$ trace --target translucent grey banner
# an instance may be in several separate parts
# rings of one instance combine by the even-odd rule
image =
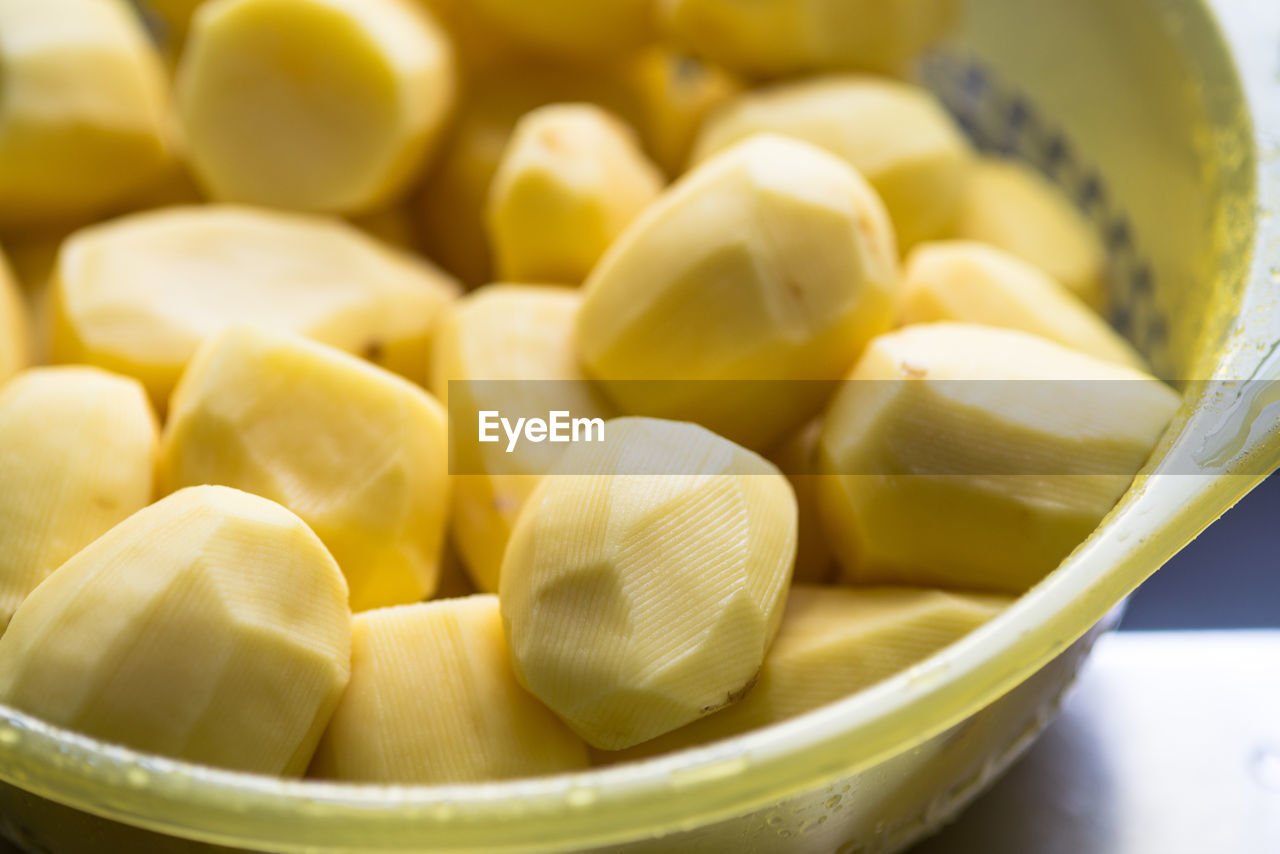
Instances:
[[[761,454],[787,475],[950,476],[1133,476],[1157,453],[1158,473],[1181,475],[1230,474],[1266,475],[1276,467],[1276,459],[1239,453],[1268,431],[1280,431],[1280,384],[1249,381],[1185,381],[1174,387],[1151,380],[964,380],[908,377],[894,380],[800,381],[629,381],[602,385],[580,381],[452,381],[449,385],[450,472],[457,475],[703,474],[740,464],[716,459],[703,432],[661,424],[649,431],[611,429],[618,417],[643,417],[698,424]],[[1183,398],[1206,402],[1188,415],[1181,410]],[[758,473],[762,468],[748,464],[742,473]]]

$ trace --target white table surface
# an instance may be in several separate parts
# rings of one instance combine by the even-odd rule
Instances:
[[[1280,854],[1280,631],[1121,633],[1103,637],[1058,719],[1015,768],[940,835],[914,848],[910,854],[1251,854]]]

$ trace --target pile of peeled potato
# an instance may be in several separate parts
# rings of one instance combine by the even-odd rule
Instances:
[[[1117,502],[1165,429],[1179,398],[1094,311],[1104,287],[1104,252],[1068,200],[1026,167],[979,156],[931,94],[907,81],[912,58],[945,35],[961,12],[951,0],[184,0],[0,0],[0,483],[0,703],[97,738],[195,762],[255,772],[374,782],[468,782],[569,771],[713,741],[811,710],[908,668],[980,625],[1055,568]],[[608,444],[540,445],[547,469],[514,472],[453,433],[490,404],[474,381],[521,381],[531,408],[549,387],[579,415],[607,418]],[[636,460],[669,461],[677,473],[637,473]]]

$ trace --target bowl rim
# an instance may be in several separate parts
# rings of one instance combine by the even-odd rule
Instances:
[[[1280,425],[1256,436],[1244,424],[1222,440],[1232,452],[1204,476],[1175,475],[1163,465],[1179,452],[1195,454],[1227,417],[1226,406],[1191,387],[1154,463],[1137,476],[1133,488],[1102,524],[1056,571],[988,623],[941,652],[878,685],[790,720],[705,746],[627,764],[535,779],[448,786],[390,786],[283,779],[205,767],[102,743],[0,705],[0,779],[42,798],[114,821],[193,840],[273,851],[378,850],[540,851],[575,845],[602,846],[646,838],[659,829],[682,829],[728,819],[856,772],[929,739],[965,719],[1033,673],[1083,635],[1184,543],[1280,465]],[[1187,26],[1169,36],[1219,82],[1228,134],[1247,139],[1250,156],[1238,162],[1239,182],[1249,194],[1248,242],[1255,262],[1239,292],[1239,320],[1216,360],[1215,375],[1261,377],[1280,385],[1280,309],[1260,310],[1270,275],[1265,253],[1280,257],[1280,222],[1259,226],[1259,191],[1263,207],[1280,208],[1280,152],[1263,152],[1257,140],[1280,137],[1280,90],[1261,55],[1243,67],[1249,86],[1247,98],[1215,15],[1197,0],[1158,0],[1184,17]],[[1236,21],[1261,18],[1280,35],[1280,14],[1253,0],[1230,7],[1217,0],[1218,13]]]

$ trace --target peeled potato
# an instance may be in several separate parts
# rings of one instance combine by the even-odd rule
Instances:
[[[903,280],[902,320],[904,324],[956,321],[1023,330],[1103,359],[1145,370],[1145,362],[1129,343],[1079,299],[1042,270],[1006,252],[984,244],[966,241],[941,241],[919,245],[907,259]]]
[[[1038,173],[1020,163],[987,158],[981,161],[973,171],[952,232],[955,238],[983,242],[1000,248],[1042,269],[1078,297],[1092,305],[1100,305],[1105,277],[1106,253],[1095,231],[1062,191]]]
[[[457,284],[425,263],[384,247],[347,224],[321,217],[276,213],[232,206],[208,206],[196,208],[174,208],[130,216],[77,232],[61,248],[54,276],[54,357],[56,361],[93,363],[138,378],[146,385],[156,406],[163,410],[184,366],[205,339],[236,323],[248,322],[299,333],[363,357],[417,381],[425,381],[431,338],[440,313],[457,292]]]
[[[816,453],[821,430],[821,421],[814,419],[766,455],[788,478],[796,495],[798,511],[798,544],[793,580],[797,583],[824,583],[832,580],[835,573],[835,560],[821,523],[818,499],[821,477],[818,473]]]
[[[354,617],[351,681],[317,751],[309,776],[354,782],[437,784],[480,782],[579,770],[588,766],[587,746],[545,707],[520,687],[512,671],[496,595],[477,596],[370,611]]]
[[[447,425],[444,410],[428,393],[398,377],[344,353],[300,337],[252,327],[235,327],[210,340],[192,361],[175,392],[162,442],[161,481],[166,491],[209,482],[238,488],[272,499],[298,514],[324,542],[345,573],[354,611],[421,600],[435,591],[449,499]]]
[[[38,368],[19,375],[0,389],[0,544],[0,633],[24,599],[57,567],[120,521],[151,503],[158,427],[142,387],[135,381],[88,367]]]
[[[545,417],[552,410],[565,410],[580,418],[608,418],[608,405],[582,374],[574,345],[574,326],[581,301],[579,292],[568,287],[489,285],[456,302],[442,321],[432,356],[432,391],[449,406],[453,428],[453,502],[451,520],[452,535],[476,584],[484,591],[497,592],[502,559],[520,508],[564,447],[550,444],[525,444],[518,454],[507,454],[503,443],[483,445],[474,439],[480,411],[496,411],[510,417]]]
[[[30,354],[27,309],[4,252],[0,252],[0,387],[28,363]]]
[[[773,134],[746,140],[708,160],[668,190],[611,247],[587,281],[578,326],[579,351],[586,368],[624,412],[696,422],[748,447],[766,449],[813,417],[869,339],[889,328],[896,308],[897,250],[886,212],[874,192],[847,163],[815,146]]]
[[[402,192],[421,171],[453,103],[455,86],[452,48],[430,16],[398,0],[211,0],[197,11],[177,75],[177,101],[189,156],[197,177],[214,199],[320,212],[355,213],[375,209]]]
[[[635,133],[616,117],[590,104],[544,106],[527,114],[518,123],[489,189],[488,228],[499,278],[508,281],[580,284],[620,233],[658,196],[664,186],[662,175],[640,149]]]
[[[693,60],[682,60],[652,48],[615,68],[586,74],[579,68],[563,67],[522,57],[504,56],[469,71],[455,118],[426,179],[412,201],[412,209],[418,217],[419,239],[428,255],[472,287],[494,281],[485,221],[491,183],[519,118],[533,110],[552,103],[593,103],[624,118],[638,129],[650,154],[673,175],[682,172],[693,137],[705,114],[736,87],[725,75]]]
[[[695,425],[644,419],[617,419],[607,423],[604,444],[573,443],[524,505],[507,550],[500,579],[501,606],[517,678],[588,743],[602,749],[623,749],[677,728],[736,701],[754,681],[781,617],[796,547],[796,505],[789,483],[767,461]],[[658,465],[664,473],[647,473],[647,462]]]
[[[972,149],[953,120],[930,93],[911,84],[865,75],[842,75],[783,84],[767,89],[746,93],[730,101],[707,122],[697,140],[694,155],[695,163],[758,132],[782,133],[825,148],[853,165],[879,193],[893,222],[900,249],[905,250],[920,241],[940,236],[953,226],[959,214],[973,160]]]
[[[3,70],[4,95],[0,100],[0,227],[26,227],[94,216],[143,186],[164,168],[169,158],[166,118],[168,94],[162,65],[129,3],[119,0],[0,0],[0,66]]]
[[[1166,427],[1179,403],[1178,395],[1166,385],[1135,369],[1104,361],[1021,331],[946,323],[908,327],[873,340],[828,410],[819,444],[821,512],[845,579],[857,583],[911,584],[1020,594],[1050,572],[1092,531],[1123,494]]]
[[[0,702],[64,727],[136,749],[235,770],[292,775],[303,772],[349,677],[351,627],[342,575],[320,542],[296,516],[267,500],[221,487],[199,487],[175,494],[131,516],[66,562],[23,603],[0,642]]]
[[[491,182],[505,153],[516,124],[524,114],[548,103],[592,102],[619,113],[626,106],[625,94],[607,74],[583,74],[580,69],[566,68],[521,58],[488,64],[468,74],[457,113],[434,164],[411,204],[419,219],[419,236],[427,254],[471,287],[495,280],[485,222]]]
[[[668,30],[682,43],[726,67],[748,75],[773,77],[815,71],[852,69],[891,73],[902,72],[915,56],[947,34],[958,16],[960,0],[742,0],[658,0]]]
[[[633,93],[634,107],[628,111],[643,139],[648,152],[669,176],[677,176],[685,170],[696,137],[706,117],[742,89],[742,83],[723,69],[691,56],[663,48],[648,49],[629,64],[623,74],[624,85]]]
[[[656,34],[652,11],[654,0],[470,0],[478,14],[513,41],[525,48],[560,59],[611,61],[652,41]]]
[[[740,702],[666,735],[621,752],[597,754],[599,760],[609,763],[648,757],[727,738],[802,714],[874,685],[922,661],[996,616],[1011,601],[1002,597],[901,588],[844,589],[800,584],[792,587],[778,635],[765,660],[758,681]]]
[[[484,95],[473,90],[460,106],[459,114],[443,144],[434,167],[411,204],[418,221],[418,234],[426,253],[468,286],[474,287],[493,280],[492,262],[485,221],[491,182],[501,161],[520,111],[512,108],[497,94]]]

